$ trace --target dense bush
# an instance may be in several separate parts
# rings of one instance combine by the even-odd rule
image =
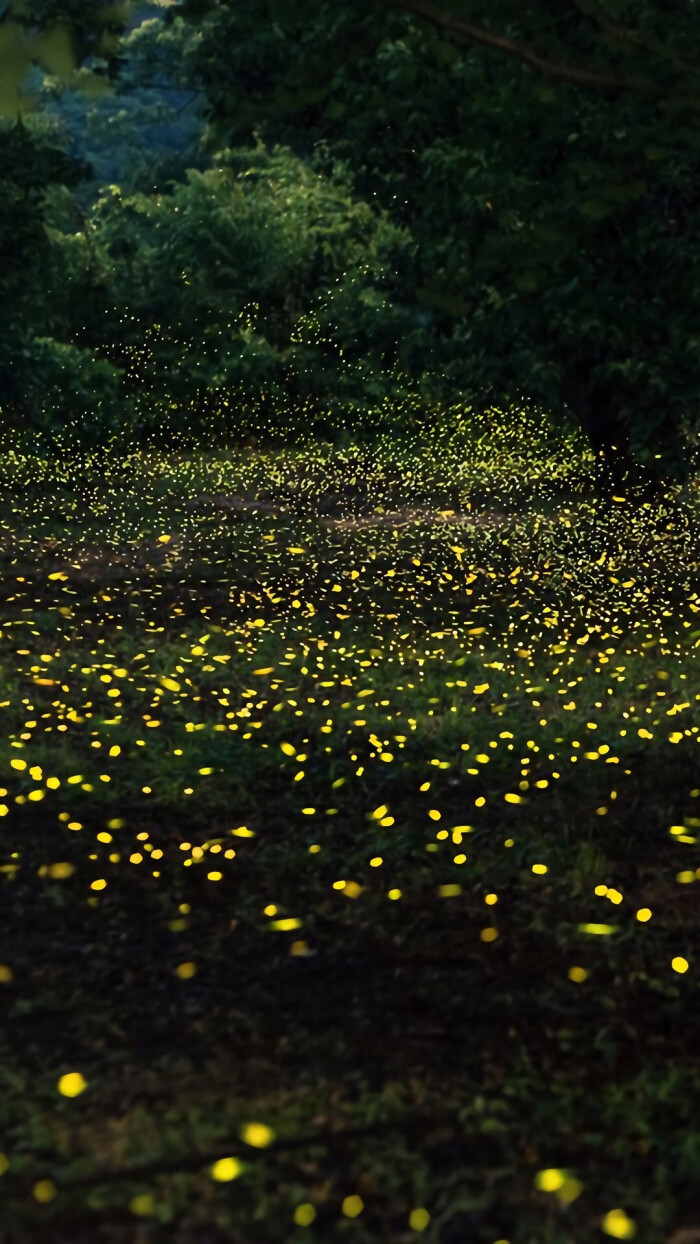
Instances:
[[[70,230],[54,232],[64,261],[64,280],[60,282],[65,314],[74,321],[75,341],[124,370],[124,396],[142,426],[192,429],[193,414],[223,430],[270,419],[278,425],[298,411],[306,418],[358,419],[388,397],[407,396],[416,387],[404,346],[419,329],[413,309],[400,301],[397,290],[412,262],[411,235],[353,196],[348,170],[337,163],[328,175],[281,147],[269,150],[260,142],[253,151],[220,151],[207,171],[188,170],[186,179],[167,194],[123,193],[115,184],[105,188],[86,219],[80,242]],[[71,285],[93,299],[92,314],[84,317],[74,292],[71,309],[66,302]],[[64,228],[71,206],[63,201]]]

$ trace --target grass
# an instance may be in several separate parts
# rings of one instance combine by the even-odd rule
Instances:
[[[693,1019],[699,1002],[700,551],[695,480],[655,513],[627,497],[603,509],[587,493],[590,465],[576,442],[556,445],[512,417],[507,428],[455,429],[373,446],[75,459],[67,464],[5,448],[0,509],[0,883],[3,899],[0,1135],[4,1241],[357,1242],[580,1244],[608,1237],[654,1243],[699,1225],[696,1196],[700,1134],[693,1101],[700,1086]]]

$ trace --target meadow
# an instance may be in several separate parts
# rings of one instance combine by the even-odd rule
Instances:
[[[557,441],[535,418],[509,416],[438,426],[365,445],[312,443],[230,450],[108,453],[54,459],[17,442],[0,446],[0,883],[4,916],[0,960],[0,1241],[141,1244],[365,1244],[582,1244],[607,1238],[687,1244],[700,1240],[697,1034],[700,968],[700,543],[697,476],[654,507],[627,493],[603,503],[591,492],[592,464],[579,440]]]

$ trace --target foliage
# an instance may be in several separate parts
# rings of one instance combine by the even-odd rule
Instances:
[[[77,184],[90,170],[42,136],[34,136],[22,123],[0,129],[0,403],[5,413],[21,405],[33,371],[32,340],[50,327],[51,315],[44,284],[52,245],[46,229],[47,195],[50,186],[57,184],[67,187]]]
[[[435,312],[439,341],[434,363],[456,384],[492,393],[494,400],[522,394],[548,404],[561,418],[572,412],[597,449],[617,442],[641,460],[661,452],[665,470],[682,476],[685,459],[679,430],[696,422],[700,395],[698,243],[700,178],[694,157],[698,141],[698,65],[684,53],[696,20],[692,4],[616,3],[613,22],[595,3],[572,4],[564,11],[541,0],[470,3],[469,18],[477,38],[465,33],[460,8],[447,12],[419,2],[373,5],[270,2],[267,22],[260,22],[258,0],[186,5],[167,13],[174,26],[191,17],[194,78],[206,88],[214,141],[243,139],[257,126],[269,141],[282,140],[304,153],[320,142],[331,157],[348,158],[359,195],[384,207],[400,225],[409,222],[421,266],[415,294]],[[509,49],[482,46],[490,34],[503,35]],[[523,49],[534,49],[540,63],[523,65]]]
[[[412,311],[397,300],[398,273],[412,263],[410,235],[354,196],[348,170],[338,162],[325,174],[278,146],[270,151],[260,142],[253,150],[217,152],[212,169],[187,171],[187,181],[173,185],[171,194],[124,194],[115,184],[104,189],[86,223],[94,263],[105,284],[103,316],[76,330],[76,339],[123,367],[144,419],[164,419],[188,425],[194,408],[213,409],[226,403],[245,410],[265,402],[277,420],[294,400],[312,414],[333,404],[335,418],[342,420],[343,410],[361,412],[370,399],[389,395],[401,357],[401,342],[412,327]],[[77,281],[91,258],[86,247],[76,251],[70,232],[61,235]]]

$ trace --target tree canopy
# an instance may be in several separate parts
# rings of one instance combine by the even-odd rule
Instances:
[[[149,32],[154,63],[170,62],[179,84],[203,92],[209,124],[206,139],[209,152],[279,145],[329,171],[341,160],[352,180],[353,194],[410,235],[412,260],[398,265],[395,295],[408,309],[405,327],[423,325],[422,344],[413,339],[413,360],[455,391],[500,403],[523,399],[543,404],[558,418],[575,420],[619,474],[631,460],[659,464],[664,473],[682,477],[687,459],[683,438],[697,422],[700,342],[699,220],[700,56],[695,50],[695,0],[593,1],[454,0],[447,8],[420,0],[267,0],[189,0],[166,7],[164,20]],[[59,11],[35,4],[11,4],[6,12],[31,11],[35,43],[47,61],[42,37],[76,26],[74,63],[113,36],[115,22],[126,21],[126,9],[66,2]],[[394,358],[412,366],[398,344]]]

